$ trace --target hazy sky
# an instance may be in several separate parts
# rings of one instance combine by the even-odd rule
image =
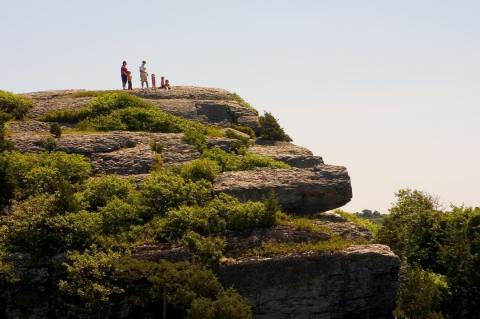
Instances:
[[[219,87],[237,92],[258,109],[271,111],[299,145],[308,147],[328,163],[347,166],[352,180],[354,198],[345,208],[353,211],[367,208],[385,211],[393,200],[394,191],[404,187],[416,188],[439,195],[443,202],[480,206],[480,0],[362,0],[307,0],[285,1],[281,0],[123,1],[116,0],[42,1],[1,0],[0,20],[0,88],[16,92],[69,88],[120,88],[119,67],[125,58],[136,71],[141,60],[146,58],[150,72],[167,75],[174,84]]]

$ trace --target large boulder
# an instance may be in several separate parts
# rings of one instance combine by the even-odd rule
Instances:
[[[269,258],[249,259],[221,266],[218,271],[219,277],[225,286],[233,286],[248,300],[252,307],[254,318],[261,319],[314,318],[337,319],[369,318],[373,319],[392,318],[391,313],[395,305],[395,294],[399,283],[398,276],[400,265],[399,259],[387,246],[371,244],[373,245],[354,246],[343,251],[286,255]]]
[[[225,172],[216,177],[214,184],[214,190],[218,193],[223,192],[237,197],[242,200],[263,200],[273,191],[277,196],[283,210],[300,215],[309,215],[343,206],[350,201],[352,194],[350,179],[344,166],[321,165],[313,169],[285,169],[263,168],[249,171]]]

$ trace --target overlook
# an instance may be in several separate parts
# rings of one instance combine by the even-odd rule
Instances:
[[[221,89],[193,87],[175,87],[171,90],[94,91],[78,90],[46,91],[7,96],[14,109],[1,108],[6,117],[2,122],[3,153],[0,161],[3,207],[0,254],[2,271],[0,315],[8,318],[85,317],[139,318],[162,317],[211,318],[204,311],[211,311],[213,318],[249,318],[389,318],[394,307],[400,261],[387,246],[371,243],[372,231],[336,209],[348,203],[352,197],[350,178],[345,167],[332,165],[306,148],[293,143],[270,113],[261,115],[238,95]],[[205,277],[198,280],[212,284],[202,288],[188,274],[192,267]],[[21,105],[26,106],[18,115],[14,111]],[[181,292],[175,283],[186,289]]]

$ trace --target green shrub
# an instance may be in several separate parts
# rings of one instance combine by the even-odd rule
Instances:
[[[215,301],[207,298],[199,298],[194,300],[188,312],[188,319],[222,319],[226,318],[233,319],[247,319],[252,318],[252,314],[246,300],[234,291],[229,289]]]
[[[77,195],[79,199],[87,209],[95,211],[104,206],[112,199],[116,197],[128,202],[132,203],[136,200],[137,194],[135,187],[135,183],[130,179],[114,175],[102,175],[97,177],[91,178],[86,182],[84,190]]]
[[[214,178],[220,173],[221,169],[217,162],[209,159],[198,159],[185,164],[181,168],[180,173],[183,177],[191,180],[196,181],[203,179],[213,182]]]
[[[206,131],[206,135],[212,137],[225,137],[225,133],[224,132],[221,128],[214,126],[207,126]]]
[[[135,108],[149,108],[150,106],[148,103],[137,97],[125,92],[118,92],[114,93],[106,93],[99,96],[92,100],[89,106],[92,116],[96,116],[107,115],[111,113],[116,110],[128,108],[132,107]]]
[[[82,211],[78,212],[71,212],[64,215],[62,214],[49,217],[45,219],[45,225],[50,231],[49,236],[55,238],[56,246],[58,252],[64,252],[68,250],[82,250],[90,246],[95,241],[96,237],[100,235],[102,231],[102,227],[103,219],[101,214],[87,211]]]
[[[268,157],[251,153],[247,153],[243,156],[237,156],[231,153],[229,153],[218,148],[214,148],[212,149],[208,149],[203,152],[202,158],[212,160],[217,162],[220,167],[222,172],[225,171],[231,171],[250,170],[257,167],[287,168],[291,168],[288,164],[278,161]]]
[[[261,167],[282,168],[291,168],[288,164],[275,160],[269,157],[256,154],[252,153],[247,153],[242,159],[243,164],[242,162],[241,170],[250,170],[257,167]]]
[[[53,213],[51,207],[55,204],[55,199],[53,195],[43,195],[32,197],[22,202],[14,202],[9,214],[0,217],[0,236],[1,242],[11,252],[27,252],[34,255],[47,251],[49,252],[57,250],[58,245],[58,241],[52,241],[50,230],[45,226],[45,219]]]
[[[207,132],[202,129],[193,127],[189,128],[187,127],[184,131],[184,137],[185,141],[192,145],[194,145],[199,152],[203,152],[206,148],[206,136],[205,133]]]
[[[164,215],[168,209],[174,208],[184,204],[188,205],[203,204],[212,197],[212,187],[210,182],[203,180],[195,182],[187,180],[171,172],[165,170],[161,170],[150,175],[143,183],[141,189],[141,196],[142,202],[146,209],[147,216],[160,215]]]
[[[57,193],[53,195],[44,194],[30,197],[22,202],[14,202],[10,210],[10,213],[0,218],[2,226],[0,233],[1,242],[5,244],[9,252],[22,252],[27,253],[36,258],[47,258],[63,252],[69,249],[82,249],[91,244],[96,236],[100,233],[102,220],[100,214],[83,211],[79,212],[67,212],[63,209],[58,209],[60,196]]]
[[[269,227],[276,224],[276,207],[268,206],[260,202],[248,202],[242,203],[233,197],[225,194],[221,194],[204,206],[192,206],[194,207],[183,206],[168,211],[164,219],[154,221],[157,239],[164,241],[173,241],[182,238],[187,231],[192,231],[204,236],[211,236],[223,234],[226,230],[247,231],[255,228],[264,227]]]
[[[211,149],[205,149],[202,155],[202,158],[212,160],[217,162],[220,167],[222,172],[225,171],[233,171],[240,170],[241,165],[241,161],[240,157],[233,154],[227,152],[219,148],[215,148]]]
[[[13,143],[12,143],[6,139],[6,130],[5,126],[7,121],[10,119],[10,115],[0,110],[0,152],[13,149]]]
[[[397,306],[394,312],[395,317],[401,319],[413,318],[440,319],[444,318],[440,311],[444,297],[448,292],[448,285],[445,277],[432,272],[426,271],[417,266],[407,266],[401,286],[397,294]]]
[[[22,119],[33,106],[33,102],[29,99],[20,95],[15,94],[5,91],[0,90],[0,111],[10,114],[16,119]]]
[[[102,116],[106,116],[116,110],[128,108],[132,107],[137,108],[148,108],[150,105],[139,98],[124,92],[114,92],[112,93],[104,93],[99,95],[86,106],[74,109],[63,109],[50,112],[40,118],[41,120],[49,122],[58,122],[75,123],[91,118]],[[101,121],[104,125],[108,122],[114,119],[108,118]]]
[[[116,197],[108,202],[104,207],[100,209],[99,214],[103,217],[102,228],[104,233],[109,234],[114,234],[119,233],[124,230],[127,230],[130,226],[140,222],[141,220],[139,217],[140,212],[139,208],[120,199]]]
[[[84,318],[108,318],[112,316],[113,310],[110,301],[113,297],[123,293],[123,289],[113,282],[115,267],[119,262],[121,257],[119,253],[109,251],[103,252],[96,249],[92,249],[84,252],[73,251],[67,255],[67,259],[64,264],[66,275],[64,279],[60,280],[58,286],[61,294],[66,297],[66,306],[68,306],[69,317]]]
[[[57,147],[57,141],[51,136],[45,136],[47,137],[43,137],[40,141],[40,144],[43,148],[49,152],[50,152],[54,151]]]
[[[211,207],[196,207],[182,206],[177,209],[170,210],[165,218],[161,220],[154,220],[153,224],[156,225],[156,238],[161,241],[174,241],[180,239],[189,231],[193,231],[205,236],[219,234],[223,234],[226,230],[226,223],[225,216],[220,215],[219,211]]]
[[[44,193],[52,193],[65,190],[68,185],[75,185],[85,180],[90,175],[90,165],[86,158],[80,155],[68,154],[62,152],[44,153],[32,153],[6,152],[0,156],[0,165],[3,169],[4,178],[2,187],[5,191],[16,195],[17,199],[22,199],[32,195]]]
[[[182,241],[183,246],[188,248],[193,257],[193,261],[199,263],[209,265],[217,264],[220,259],[223,255],[223,251],[225,246],[225,241],[218,237],[204,237],[194,232],[189,231],[183,236]]]
[[[87,106],[73,109],[67,108],[69,109],[62,109],[54,111],[49,112],[44,115],[40,117],[40,120],[47,122],[73,123],[76,123],[80,121],[84,120],[89,117],[92,113],[89,107]]]
[[[69,317],[92,318],[147,317],[145,318],[159,317],[161,313],[165,312],[168,318],[184,318],[188,314],[192,315],[195,311],[189,309],[200,300],[210,300],[219,318],[251,318],[251,313],[245,300],[232,290],[225,290],[212,272],[199,266],[183,262],[177,263],[172,263],[165,261],[158,263],[140,260],[128,257],[122,257],[118,254],[110,251],[102,252],[92,248],[84,253],[74,252],[68,255],[65,265],[67,276],[60,282],[59,286],[64,298]],[[238,313],[229,316],[233,311]],[[164,303],[167,307],[163,308]]]
[[[250,136],[250,138],[255,139],[256,135],[255,136],[255,132],[252,128],[245,125],[239,124],[233,124],[231,127],[236,130],[244,133]]]
[[[50,126],[50,133],[56,138],[60,138],[62,134],[62,130],[59,124],[57,123],[51,123]]]
[[[293,140],[285,133],[283,128],[279,124],[276,118],[269,112],[265,112],[265,114],[259,118],[260,124],[260,138],[267,140],[281,141],[285,141],[289,142]]]

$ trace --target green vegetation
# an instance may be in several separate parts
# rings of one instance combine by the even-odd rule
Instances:
[[[0,111],[0,152],[13,149],[13,144],[7,140],[6,139],[6,130],[5,125],[10,118],[10,116],[6,113],[2,111]]]
[[[441,302],[442,298],[448,291],[448,285],[445,277],[430,271],[423,270],[422,267],[406,265],[403,270],[404,274],[402,285],[397,294],[397,307],[393,314],[398,318],[409,318],[413,315],[415,318],[438,319],[445,318],[441,313]]]
[[[170,209],[179,207],[181,205],[202,205],[212,198],[212,184],[206,180],[192,181],[185,179],[171,171],[162,170],[155,172],[148,177],[142,184],[141,195],[142,204],[146,207],[145,213],[150,217],[157,215],[163,216]]]
[[[54,151],[57,147],[57,141],[54,137],[50,136],[44,136],[40,141],[40,145],[46,150],[49,152],[50,152]]]
[[[183,165],[180,170],[180,174],[185,178],[196,181],[203,179],[213,182],[215,176],[221,172],[221,169],[219,165],[216,161],[206,158],[202,159],[198,159],[190,162]]]
[[[236,130],[244,133],[250,136],[250,138],[255,139],[256,135],[255,136],[255,131],[251,128],[247,126],[239,124],[233,124],[231,127]]]
[[[53,194],[66,191],[66,189],[73,190],[89,176],[90,172],[90,165],[84,156],[77,155],[69,155],[63,152],[28,154],[24,154],[16,152],[5,152],[0,155],[0,176],[4,176],[1,181],[2,195],[4,202],[13,198],[19,200],[25,199],[29,196],[37,195],[45,193],[49,194]]]
[[[283,128],[279,124],[276,118],[269,112],[265,112],[265,114],[259,118],[261,128],[260,129],[260,138],[267,140],[281,141],[285,141],[289,142],[293,140],[285,133]]]
[[[68,255],[66,266],[67,275],[59,284],[60,291],[67,301],[65,306],[70,316],[84,318],[103,318],[160,317],[165,314],[170,318],[219,318],[217,314],[224,315],[228,318],[237,318],[242,319],[251,317],[251,312],[244,299],[232,290],[225,290],[221,285],[212,272],[199,266],[183,263],[174,264],[164,261],[158,263],[143,261],[121,256],[113,252],[106,253],[93,250],[88,250],[83,253],[74,252]],[[210,313],[214,316],[204,317]],[[85,277],[91,279],[85,282]]]
[[[224,289],[207,266],[217,263],[224,253],[226,231],[244,232],[259,227],[269,227],[277,223],[278,206],[270,200],[265,202],[241,202],[225,193],[214,197],[210,180],[219,169],[215,161],[204,159],[176,170],[157,170],[139,186],[133,180],[113,175],[90,176],[90,166],[84,157],[60,152],[25,154],[14,152],[3,152],[0,157],[0,172],[3,204],[10,203],[9,214],[0,215],[0,290],[7,291],[14,288],[17,293],[36,297],[37,302],[31,306],[26,300],[11,300],[8,293],[2,297],[5,303],[22,317],[36,316],[43,306],[55,310],[55,317],[98,318],[113,318],[143,315],[153,317],[161,315],[165,309],[169,317],[190,318],[251,318],[251,312],[244,299],[232,290]],[[144,243],[185,246],[192,255],[191,263],[148,262],[129,258],[131,249]],[[48,300],[42,297],[48,289]],[[205,166],[214,169],[205,171]]]
[[[0,111],[7,114],[13,118],[18,120],[23,118],[32,107],[34,103],[29,99],[20,95],[15,94],[5,91],[0,90]]]
[[[457,207],[453,206],[448,210],[442,210],[433,196],[419,191],[405,189],[396,193],[397,201],[390,210],[390,214],[384,217],[383,225],[378,231],[378,240],[382,243],[389,245],[402,259],[406,266],[404,270],[405,274],[397,301],[396,315],[400,318],[477,318],[480,301],[480,296],[477,292],[480,284],[480,208]]]
[[[6,140],[6,123],[10,120],[14,119],[19,120],[24,118],[24,117],[33,105],[33,102],[29,99],[23,96],[0,90],[0,152],[13,149],[13,144]]]
[[[59,124],[57,123],[51,123],[50,126],[50,130],[49,130],[52,135],[56,138],[60,138],[62,133],[62,130]]]
[[[86,119],[92,113],[88,107],[80,107],[75,109],[71,108],[62,109],[50,112],[42,116],[40,120],[48,122],[73,123],[75,123],[82,120]]]
[[[241,203],[236,198],[222,194],[203,206],[182,206],[177,209],[171,210],[167,213],[165,219],[152,221],[156,226],[156,239],[166,240],[179,239],[190,230],[200,234],[209,236],[223,234],[228,230],[245,231],[261,227],[268,227],[273,225],[277,222],[275,215],[277,211],[269,209],[264,203],[254,202]]]
[[[250,170],[257,167],[291,168],[288,164],[275,160],[269,157],[264,156],[251,153],[247,153],[244,155],[236,155],[222,150],[218,148],[208,149],[204,150],[202,157],[203,159],[207,159],[215,161],[220,167],[220,171],[231,171]]]

